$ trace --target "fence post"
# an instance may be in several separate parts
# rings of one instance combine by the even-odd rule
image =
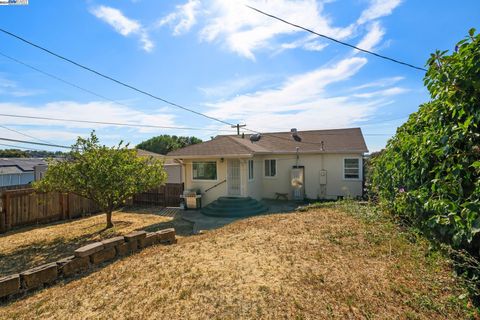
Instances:
[[[9,209],[9,203],[10,197],[8,192],[5,192],[3,196],[3,209],[5,224],[5,231],[8,231],[10,228],[11,230],[11,213]]]
[[[0,232],[6,232],[6,208],[5,193],[3,193],[2,196],[2,210],[0,214]]]

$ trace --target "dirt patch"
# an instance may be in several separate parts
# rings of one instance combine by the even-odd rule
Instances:
[[[393,225],[379,221],[366,221],[337,210],[315,209],[307,212],[262,216],[239,221],[225,227],[202,235],[182,238],[177,245],[165,247],[153,247],[115,263],[84,278],[49,288],[27,298],[0,308],[0,318],[87,319],[179,318],[198,319],[282,319],[286,318],[307,319],[337,318],[342,319],[463,319],[467,317],[466,303],[457,298],[465,292],[453,276],[449,262],[440,256],[429,254],[427,243],[420,241],[413,242]]]

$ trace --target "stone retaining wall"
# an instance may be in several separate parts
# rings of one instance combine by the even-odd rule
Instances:
[[[149,246],[157,244],[172,244],[176,242],[175,233],[174,228],[170,228],[150,233],[143,231],[135,231],[124,236],[120,236],[89,244],[75,250],[73,255],[62,259],[56,262],[46,264],[15,274],[0,278],[0,300],[5,300],[42,287],[53,283],[63,278],[67,278],[77,274],[86,272],[92,267],[135,252]]]

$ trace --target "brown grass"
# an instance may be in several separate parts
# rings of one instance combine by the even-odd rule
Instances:
[[[142,209],[134,209],[113,213],[114,228],[105,230],[105,215],[101,214],[76,220],[67,221],[41,226],[36,226],[14,230],[0,236],[0,276],[22,271],[41,264],[55,261],[61,258],[72,254],[74,250],[84,244],[127,233],[135,230],[144,229],[151,231],[172,227],[188,229],[187,223],[176,222],[173,218],[155,215],[156,208],[148,210]]]
[[[425,242],[401,232],[392,224],[379,220],[365,220],[335,209],[315,209],[307,212],[262,216],[239,221],[218,230],[201,235],[182,238],[177,245],[151,247],[137,254],[115,262],[83,278],[60,284],[36,293],[25,299],[0,307],[0,318],[7,319],[248,319],[254,318],[273,319],[462,319],[467,317],[466,303],[456,297],[465,292],[454,277],[448,261],[439,255],[429,253]]]

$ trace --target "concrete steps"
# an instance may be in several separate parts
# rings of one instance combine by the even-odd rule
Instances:
[[[268,207],[256,200],[250,197],[221,197],[216,200],[205,207],[201,209],[201,213],[208,216],[221,217],[227,218],[230,217],[243,217],[255,215],[267,212],[268,211]]]

